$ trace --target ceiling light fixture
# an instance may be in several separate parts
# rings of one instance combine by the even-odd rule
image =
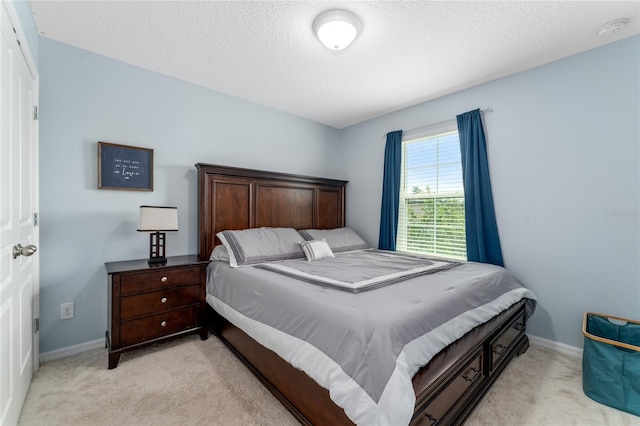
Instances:
[[[340,50],[345,48],[351,44],[357,36],[361,28],[360,22],[356,16],[349,12],[342,10],[331,10],[323,13],[316,18],[313,23],[313,28],[314,32],[320,41],[328,48],[332,50]]]
[[[597,35],[601,37],[610,36],[619,31],[623,29],[628,24],[628,20],[624,18],[620,18],[622,19],[617,19],[609,22],[601,26],[597,31]]]

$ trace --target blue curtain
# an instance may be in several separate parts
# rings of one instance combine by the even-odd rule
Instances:
[[[485,136],[479,109],[456,116],[461,148],[461,154],[465,200],[466,244],[467,260],[504,266],[494,209],[487,157]]]
[[[387,134],[385,150],[384,165],[383,186],[381,212],[379,238],[378,248],[384,250],[396,250],[396,239],[398,224],[399,198],[402,149],[401,141],[402,139],[402,130],[398,130]]]

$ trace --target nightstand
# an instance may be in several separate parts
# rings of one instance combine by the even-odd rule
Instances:
[[[202,340],[208,339],[208,331],[205,319],[205,299],[206,267],[209,261],[199,261],[197,255],[167,257],[167,264],[159,266],[149,266],[146,259],[105,263],[108,276],[108,329],[106,333],[106,341],[109,352],[108,369],[116,368],[121,354],[151,344],[160,342],[190,332],[199,332]]]

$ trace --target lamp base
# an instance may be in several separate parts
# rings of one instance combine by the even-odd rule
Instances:
[[[165,265],[167,261],[165,255],[165,240],[166,234],[163,232],[156,232],[150,234],[150,256],[148,262],[149,266],[158,266]]]
[[[167,261],[166,257],[156,257],[152,258],[149,258],[148,261],[149,266],[161,266],[166,265]]]

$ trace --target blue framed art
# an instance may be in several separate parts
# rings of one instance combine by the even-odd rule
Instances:
[[[98,189],[126,190],[145,191],[153,191],[153,149],[143,148],[117,144],[104,142],[98,142]]]

